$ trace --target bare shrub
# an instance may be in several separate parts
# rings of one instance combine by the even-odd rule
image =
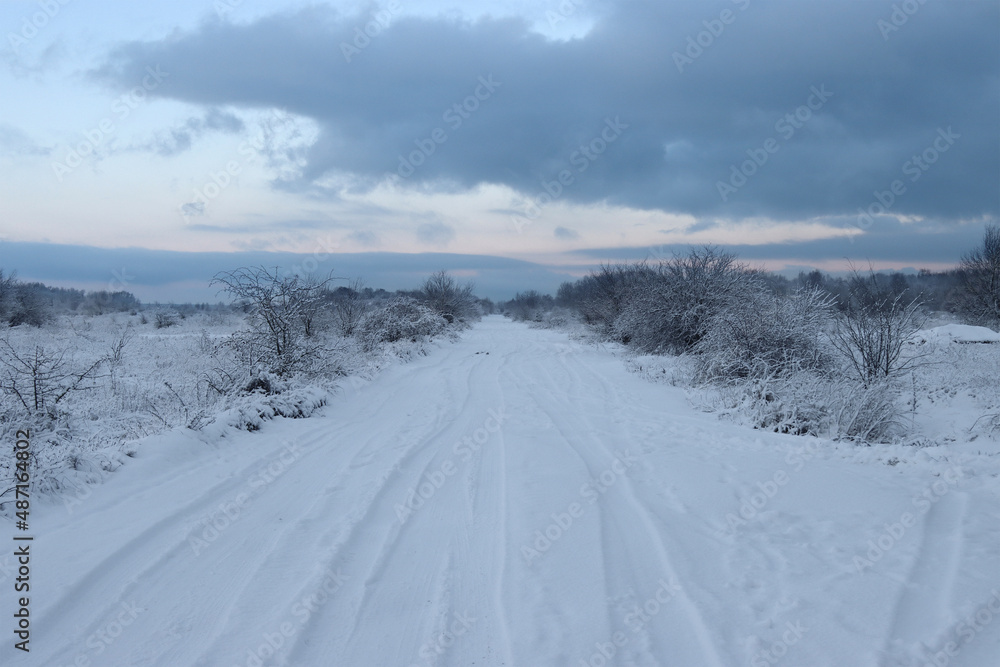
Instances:
[[[30,349],[18,350],[8,340],[0,339],[0,389],[17,400],[28,414],[38,414],[49,411],[71,393],[94,388],[93,382],[104,359],[98,359],[92,362],[76,363],[68,348],[52,353],[40,345],[34,345]]]
[[[156,329],[162,329],[177,325],[177,315],[178,314],[166,311],[160,311],[156,313],[154,320],[154,325]]]
[[[442,270],[435,273],[426,279],[420,291],[422,299],[433,310],[442,316],[449,324],[457,322],[464,323],[479,319],[480,313],[478,301],[474,295],[474,284],[470,282],[460,286],[455,279]]]
[[[631,335],[628,331],[615,331],[615,326],[620,320],[623,310],[642,292],[642,288],[654,278],[655,271],[644,264],[628,265],[624,264],[612,265],[601,265],[600,270],[580,280],[574,285],[561,287],[557,297],[562,302],[576,307],[584,322],[594,327],[602,334],[627,343]]]
[[[846,359],[857,378],[867,387],[911,369],[919,362],[919,356],[903,356],[904,344],[922,327],[923,319],[918,298],[907,301],[902,294],[896,294],[880,284],[873,271],[867,277],[856,274],[851,283],[849,298],[844,310],[836,319],[831,344]]]
[[[361,279],[355,279],[346,287],[340,287],[332,292],[332,307],[334,323],[339,334],[345,337],[354,335],[368,309],[368,305],[362,293],[365,285]]]
[[[318,342],[311,340],[316,333],[316,317],[321,307],[327,285],[332,278],[321,281],[303,279],[296,275],[281,275],[276,267],[273,272],[264,267],[242,268],[217,274],[212,282],[236,299],[246,304],[249,331],[239,332],[232,337],[231,344],[239,356],[243,357],[252,373],[263,369],[281,376],[286,376],[305,369],[321,350]]]
[[[902,432],[902,416],[896,401],[897,393],[886,381],[863,387],[855,387],[837,392],[833,397],[833,431],[841,437],[862,442],[888,442],[892,436]]]
[[[991,225],[986,228],[983,239],[980,245],[962,257],[959,269],[960,287],[956,295],[957,304],[960,311],[966,319],[974,324],[986,325],[996,328],[1000,327],[1000,226]]]
[[[14,283],[10,299],[10,311],[8,319],[10,326],[25,325],[39,327],[53,319],[52,307],[46,301],[42,293],[44,286],[37,284]]]

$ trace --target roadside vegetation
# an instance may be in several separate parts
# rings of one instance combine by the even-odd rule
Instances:
[[[0,438],[12,443],[16,429],[30,429],[34,445],[33,476],[38,490],[44,492],[99,480],[136,453],[141,439],[178,426],[207,434],[231,428],[255,430],[271,417],[307,417],[343,388],[375,374],[383,365],[421,354],[432,340],[447,341],[493,308],[491,302],[476,298],[472,284],[462,284],[444,272],[435,273],[416,290],[392,292],[325,277],[290,275],[277,268],[257,266],[221,272],[213,279],[225,304],[143,304],[128,292],[87,292],[22,282],[14,275],[0,273]],[[13,480],[11,449],[0,450],[0,480]],[[12,495],[7,485],[0,484],[0,511]]]
[[[949,272],[908,274],[855,270],[847,277],[834,277],[815,271],[790,280],[751,266],[717,247],[698,247],[658,261],[606,265],[579,280],[562,284],[555,297],[527,291],[498,306],[510,318],[537,326],[579,326],[591,337],[625,346],[640,367],[659,366],[663,375],[689,388],[699,406],[747,421],[756,428],[864,442],[899,441],[914,437],[912,426],[918,403],[916,387],[939,361],[917,335],[931,320],[1000,328],[1000,228],[988,227],[981,244],[964,256],[958,269]],[[984,401],[978,427],[994,431],[1000,422],[992,411],[1000,404],[995,387],[990,400]],[[986,373],[1000,386],[999,351],[986,357]],[[649,361],[658,357],[675,360],[672,366]]]

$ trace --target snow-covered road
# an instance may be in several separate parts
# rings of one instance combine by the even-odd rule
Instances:
[[[788,666],[996,665],[1000,656],[1000,515],[996,477],[913,454],[913,460],[885,466],[871,450],[747,430],[692,410],[680,390],[631,375],[610,352],[573,342],[563,333],[535,330],[491,316],[454,343],[433,348],[429,355],[385,370],[373,382],[349,384],[317,417],[268,423],[259,433],[238,433],[208,444],[192,433],[154,437],[132,462],[86,496],[35,508],[29,655],[14,649],[11,573],[2,569],[1,665],[232,666],[588,665]],[[0,557],[11,552],[9,537],[0,542]]]

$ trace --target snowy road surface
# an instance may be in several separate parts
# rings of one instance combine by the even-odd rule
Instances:
[[[631,375],[612,353],[491,316],[454,343],[433,348],[428,356],[389,368],[370,383],[350,384],[314,419],[271,422],[263,430],[205,443],[191,433],[155,437],[130,464],[89,493],[34,508],[30,654],[13,649],[12,570],[1,570],[4,612],[0,665],[220,666],[601,665],[753,666],[1000,665],[1000,521],[996,476],[921,457],[887,466],[872,452],[812,439],[759,433],[692,410],[680,390]],[[10,537],[0,543],[0,563],[10,563]]]

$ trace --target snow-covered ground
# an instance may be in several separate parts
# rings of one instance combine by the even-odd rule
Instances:
[[[868,447],[750,430],[691,408],[683,390],[628,371],[616,355],[553,331],[536,330],[493,315],[452,343],[365,380],[345,383],[340,394],[311,419],[269,421],[256,434],[230,430],[172,431],[139,442],[133,460],[95,487],[33,504],[31,560],[31,653],[14,650],[11,592],[17,575],[9,537],[0,542],[2,665],[215,666],[607,665],[994,666],[1000,653],[1000,449],[996,431],[981,430],[961,447]],[[982,345],[983,358],[946,357],[981,370],[956,395],[978,390],[988,404],[997,387],[986,385],[1000,346]],[[932,409],[918,397],[915,415]]]

